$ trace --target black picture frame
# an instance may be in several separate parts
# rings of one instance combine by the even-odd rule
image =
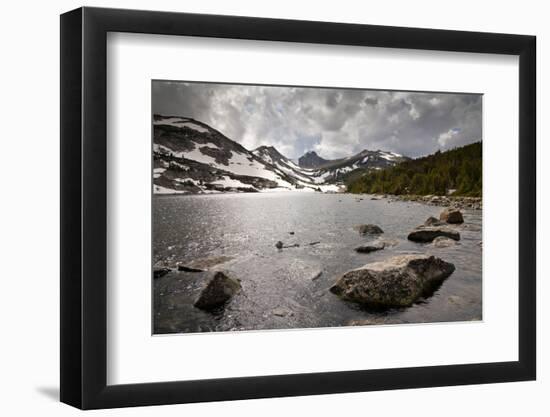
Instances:
[[[82,409],[89,409],[291,396],[534,380],[536,375],[536,38],[532,36],[273,19],[95,8],[84,7],[61,15],[61,307],[61,401]],[[519,294],[519,361],[506,362],[266,376],[119,385],[107,386],[107,276],[106,272],[107,218],[107,180],[106,41],[108,32],[119,32],[327,44],[516,55],[519,59]]]

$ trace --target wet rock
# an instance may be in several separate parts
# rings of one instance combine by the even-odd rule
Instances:
[[[276,248],[278,249],[282,249],[283,247],[283,243],[282,241],[278,241],[275,245]]]
[[[408,238],[410,240],[416,242],[426,243],[431,242],[437,237],[442,236],[450,238],[456,240],[460,240],[460,234],[456,231],[450,228],[443,226],[420,226],[409,233]]]
[[[454,272],[455,266],[436,257],[427,255],[403,255],[393,257],[387,260],[368,264],[360,268],[346,272],[329,290],[343,299],[378,308],[399,307],[410,306],[421,297],[429,295],[440,283]]]
[[[321,277],[322,273],[322,271],[318,271],[314,273],[311,279],[313,281],[314,281]]]
[[[275,308],[272,312],[273,315],[280,317],[284,317],[286,316],[291,315],[291,312],[285,309],[281,308]]]
[[[191,262],[186,264],[185,266],[193,269],[203,270],[208,270],[213,267],[229,261],[235,257],[222,255],[223,256],[215,256],[197,259]]]
[[[376,251],[378,251],[384,249],[385,245],[385,244],[381,242],[379,242],[369,245],[363,245],[356,248],[355,249],[356,252],[361,253],[370,253]]]
[[[384,248],[394,247],[398,245],[399,244],[399,240],[398,239],[394,239],[388,238],[390,239],[383,238],[385,239],[380,238],[378,239],[377,239],[375,243],[379,243],[384,245]]]
[[[283,247],[281,248],[293,248],[300,247],[300,244],[296,243],[288,245],[281,246]]]
[[[195,268],[190,266],[184,265],[178,265],[178,271],[185,272],[204,272],[204,270],[203,269]]]
[[[424,223],[425,226],[441,226],[445,224],[446,223],[444,223],[438,219],[432,216],[428,218]]]
[[[160,278],[169,273],[172,270],[169,268],[154,268],[153,271],[153,275],[154,279]]]
[[[441,212],[440,216],[440,220],[449,223],[454,224],[463,223],[464,221],[462,214],[459,209],[453,208],[447,208]]]
[[[448,297],[448,301],[451,303],[456,304],[461,304],[462,302],[462,297],[454,295],[452,295]]]
[[[444,248],[454,246],[458,243],[456,241],[450,238],[443,236],[437,236],[432,242],[433,246],[437,247],[438,248]]]
[[[357,229],[361,235],[376,234],[380,234],[384,233],[382,229],[378,226],[373,224],[363,224],[365,225],[361,225],[357,226]]]
[[[229,277],[224,272],[216,272],[203,289],[194,304],[195,307],[204,310],[211,310],[222,306],[230,300],[241,288],[239,281]]]

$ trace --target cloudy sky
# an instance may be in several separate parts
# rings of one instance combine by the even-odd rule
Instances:
[[[250,150],[262,145],[273,145],[288,158],[296,158],[313,149],[323,158],[331,159],[348,156],[364,149],[393,151],[412,157],[416,157],[481,140],[482,134],[482,95],[445,94],[367,90],[304,88],[154,81],[152,87],[152,105],[154,113],[190,117],[208,124]]]

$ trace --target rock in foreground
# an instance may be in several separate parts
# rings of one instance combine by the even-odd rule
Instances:
[[[447,227],[431,226],[420,226],[415,229],[408,235],[408,239],[415,242],[420,242],[425,243],[432,242],[436,237],[443,236],[457,241],[460,240],[460,234],[456,231],[452,229]]]
[[[446,208],[440,215],[440,220],[448,223],[455,224],[463,223],[464,221],[461,211],[457,209],[453,208]]]
[[[384,261],[368,264],[360,268],[346,272],[329,290],[344,300],[360,303],[368,306],[382,308],[410,306],[422,296],[427,296],[446,278],[454,272],[455,266],[436,257],[425,255],[403,255],[393,257]]]
[[[361,235],[376,234],[380,234],[384,233],[382,229],[378,226],[373,224],[366,224],[357,226],[358,231]]]
[[[228,301],[240,290],[241,286],[239,282],[229,277],[222,272],[216,272],[212,278],[201,292],[197,300],[195,301],[194,306],[203,310],[211,310],[222,306]]]

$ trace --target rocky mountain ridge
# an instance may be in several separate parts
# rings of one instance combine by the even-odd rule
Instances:
[[[369,170],[387,168],[409,158],[390,152],[365,150],[350,157],[331,161],[320,158],[324,163],[316,168],[305,168],[287,158],[272,146],[262,146],[250,151],[205,123],[186,117],[153,115],[153,181],[155,194],[188,194],[230,192],[307,191],[334,192],[346,190],[341,180],[344,175],[357,169]]]

